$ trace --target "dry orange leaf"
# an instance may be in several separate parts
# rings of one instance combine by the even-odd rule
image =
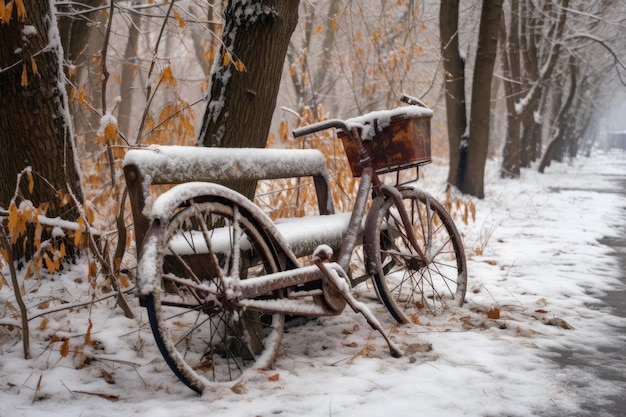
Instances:
[[[26,230],[26,221],[24,215],[23,217],[14,202],[10,203],[9,211],[8,224],[9,232],[11,236],[11,241],[13,244],[17,242],[18,237]]]
[[[11,18],[14,3],[11,1],[3,8],[3,12],[0,16],[0,18],[2,21],[2,23],[9,23]],[[2,3],[3,7],[4,5],[4,0]]]
[[[500,317],[500,312],[498,308],[494,308],[492,309],[491,309],[486,312],[488,318],[491,319],[499,319]]]
[[[88,269],[89,279],[95,278],[97,274],[97,266],[95,262],[96,261],[90,260],[88,263]]]
[[[25,7],[23,3],[23,0],[15,0],[17,10],[17,14],[18,18],[23,23],[26,19],[27,15]]]
[[[223,59],[223,66],[225,67],[229,65],[231,61],[231,57],[230,53],[226,52]]]
[[[246,70],[245,64],[241,60],[237,59],[234,64],[237,71],[242,72]]]
[[[244,381],[240,381],[231,387],[231,390],[236,394],[241,394],[245,393],[246,389]]]
[[[55,271],[55,264],[54,262],[49,256],[45,255],[44,258],[46,266],[47,269],[49,274],[53,274]]]
[[[67,339],[66,338],[63,342],[62,347],[61,345],[60,353],[62,357],[67,357],[69,353],[69,340]]]
[[[275,382],[279,381],[280,376],[279,373],[277,373],[268,377],[269,381]]]
[[[177,85],[177,81],[173,75],[170,65],[163,70],[162,77],[162,79],[164,87],[172,86],[176,86]]]
[[[28,85],[28,78],[26,66],[24,63],[23,68],[23,69],[21,77],[21,86],[23,87],[27,87]]]
[[[34,75],[39,75],[38,68],[38,67],[34,58],[34,57],[31,56],[31,68]]]
[[[8,251],[4,248],[0,248],[0,255],[4,261],[9,262],[9,255]],[[2,276],[1,274],[1,270],[0,272],[0,276]],[[1,289],[1,284],[0,287]]]
[[[129,280],[127,276],[125,275],[121,275],[119,276],[120,286],[123,288],[127,288],[131,285]]]
[[[82,247],[83,241],[83,236],[82,227],[75,231],[74,238],[74,245],[77,247]],[[81,219],[79,217],[79,223]]]
[[[33,194],[32,193],[34,189],[34,182],[32,174],[32,170],[31,172],[30,170],[26,172],[28,181],[28,187],[29,193]]]
[[[82,106],[85,102],[85,98],[86,84],[83,84],[78,93],[78,97],[77,98],[79,105],[81,105]]]
[[[117,128],[116,124],[111,121],[106,125],[105,129],[104,134],[106,140],[114,141],[116,139],[117,135]]]
[[[93,345],[93,342],[91,338],[91,332],[93,325],[90,319],[89,322],[89,323],[85,338],[85,344],[89,345]]]
[[[177,11],[174,10],[173,13],[175,19],[177,20],[179,27],[183,28],[184,26],[185,28],[186,23],[184,20]]]
[[[44,317],[39,326],[38,326],[40,330],[44,330],[47,326],[49,322],[49,319],[46,317]]]

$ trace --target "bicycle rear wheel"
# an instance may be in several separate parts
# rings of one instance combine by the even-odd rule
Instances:
[[[467,283],[466,259],[460,235],[450,215],[440,203],[427,193],[413,188],[400,189],[403,201],[419,246],[426,259],[420,256],[410,243],[398,211],[390,197],[370,209],[376,211],[376,215],[368,217],[367,229],[372,231],[365,235],[370,242],[366,246],[367,250],[368,264],[373,266],[371,273],[379,296],[395,319],[400,323],[415,322],[418,316],[425,313],[438,314],[454,305],[461,306],[464,301]],[[376,224],[370,225],[373,220]]]
[[[159,243],[157,250],[141,252],[150,259],[142,259],[142,263],[156,266],[156,282],[161,283],[145,300],[153,334],[164,359],[180,380],[197,392],[201,392],[211,384],[237,381],[248,368],[268,367],[275,359],[281,339],[285,317],[281,314],[245,310],[237,304],[236,283],[238,279],[253,279],[279,270],[278,258],[264,231],[252,215],[236,202],[222,197],[204,196],[175,211],[166,224],[153,224],[146,237],[146,242],[154,234],[158,234]],[[262,296],[266,298],[278,298],[281,294],[272,293]]]

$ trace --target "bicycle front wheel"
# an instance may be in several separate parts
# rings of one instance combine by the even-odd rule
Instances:
[[[467,284],[466,260],[460,235],[450,215],[440,203],[427,193],[413,188],[400,189],[404,206],[423,256],[422,258],[411,244],[398,210],[391,198],[387,198],[377,207],[371,207],[378,212],[368,223],[374,220],[375,224],[367,226],[373,231],[365,235],[371,242],[366,245],[368,260],[378,295],[395,319],[400,323],[415,322],[421,314],[439,314],[453,305],[461,306],[464,302]]]
[[[265,233],[252,215],[233,201],[221,197],[203,196],[177,209],[164,225],[153,224],[146,237],[146,241],[156,234],[159,242],[157,250],[146,251],[144,263],[155,265],[157,288],[146,297],[146,307],[155,339],[164,359],[180,380],[198,393],[212,384],[238,381],[248,368],[269,366],[277,353],[283,330],[284,316],[280,314],[246,310],[238,305],[236,281],[240,279],[250,279],[278,271],[277,256]],[[281,294],[272,293],[262,296],[266,298],[278,298]]]

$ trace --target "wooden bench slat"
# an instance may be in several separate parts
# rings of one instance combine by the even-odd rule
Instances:
[[[215,148],[180,146],[163,146],[153,145],[148,147],[132,149],[127,152],[123,165],[133,215],[137,250],[140,247],[150,224],[150,212],[152,201],[151,186],[161,184],[178,184],[196,181],[213,182],[224,184],[235,181],[305,177],[312,177],[315,185],[320,215],[334,214],[325,157],[319,150],[312,149],[302,150],[242,148]]]
[[[231,181],[285,178],[307,176],[327,176],[325,156],[319,151],[312,149],[303,150],[240,148],[215,148],[180,146],[152,146],[144,148],[129,150],[124,160],[124,167],[135,165],[151,184],[175,184],[192,181],[226,182]]]

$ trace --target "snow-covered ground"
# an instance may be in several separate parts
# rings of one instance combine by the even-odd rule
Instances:
[[[618,388],[585,371],[559,367],[551,358],[561,350],[584,349],[602,343],[625,343],[612,333],[625,323],[598,306],[602,293],[618,287],[622,273],[614,253],[600,242],[603,237],[624,233],[626,198],[610,192],[617,186],[613,178],[626,176],[626,154],[598,154],[551,166],[544,175],[525,169],[521,180],[499,180],[496,163],[490,163],[486,177],[486,199],[475,201],[477,218],[466,225],[458,219],[468,254],[469,286],[466,306],[441,317],[420,317],[421,325],[395,326],[391,317],[372,298],[371,288],[357,288],[359,299],[366,302],[399,345],[416,351],[396,360],[390,356],[383,339],[349,308],[340,316],[314,320],[286,331],[275,370],[260,373],[236,387],[198,396],[179,382],[163,361],[153,341],[144,311],[129,297],[137,319],[126,319],[111,299],[43,317],[31,319],[31,360],[24,360],[19,331],[0,325],[0,417],[101,416],[193,417],[210,415],[239,416],[516,416],[575,415],[581,403],[591,400],[600,405],[606,396],[619,395]],[[29,306],[49,299],[46,309],[56,304],[87,301],[90,293],[85,265],[78,265],[51,280],[30,280],[24,285]],[[443,166],[426,166],[421,184],[434,194],[441,195],[446,172]],[[0,321],[13,320],[17,306],[6,281],[0,290]],[[489,313],[499,312],[499,319],[488,318]],[[84,344],[90,325],[89,336],[93,344]]]

